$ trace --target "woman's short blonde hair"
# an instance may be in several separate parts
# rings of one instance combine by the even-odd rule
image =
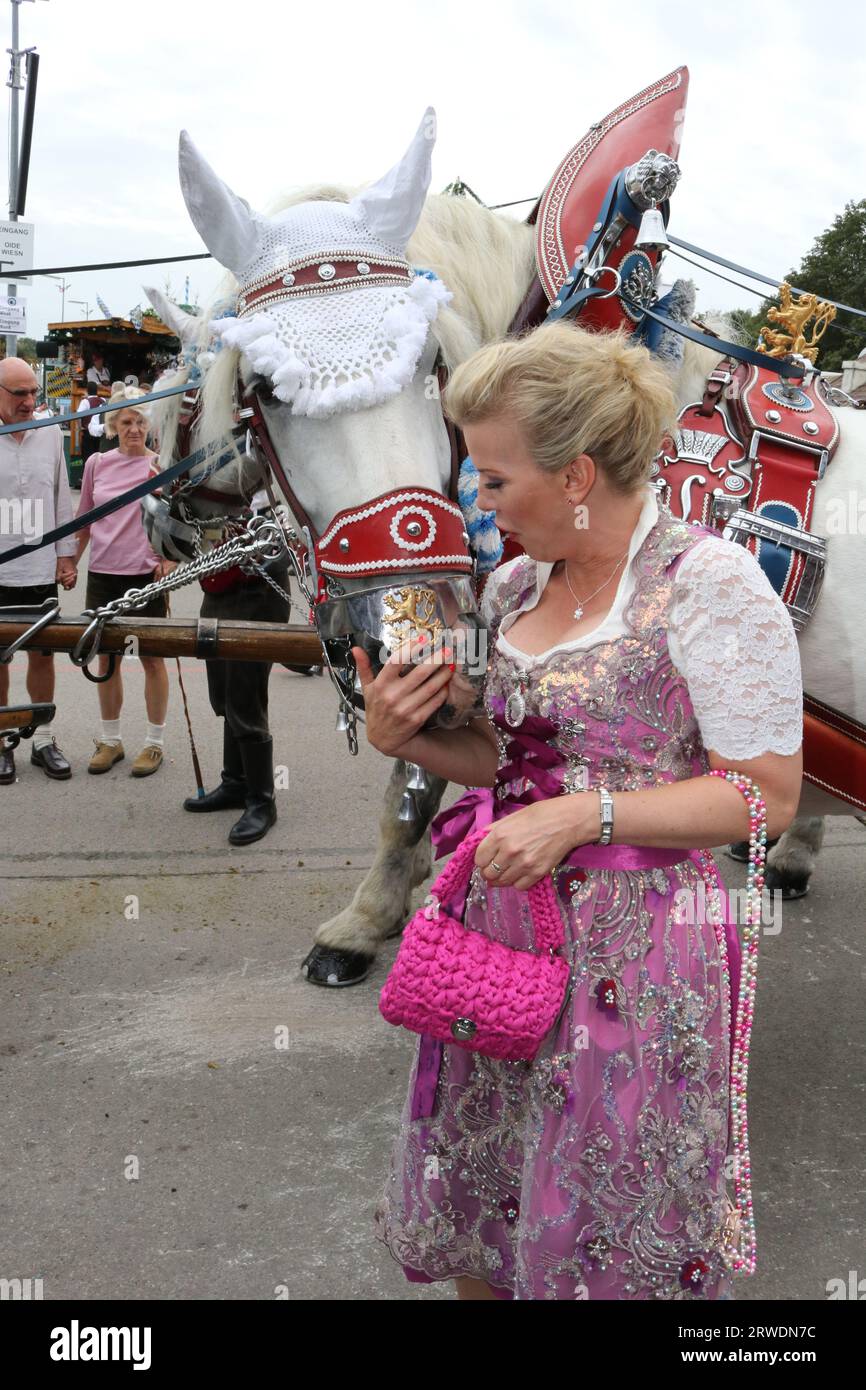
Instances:
[[[148,406],[144,406],[136,408],[134,402],[147,393],[136,387],[126,386],[122,383],[115,385],[108,403],[115,406],[122,401],[127,403],[143,417],[147,431],[151,429],[151,423]],[[105,433],[110,438],[117,437],[117,418],[122,412],[118,409],[105,413]]]
[[[664,434],[674,426],[676,403],[667,370],[625,332],[589,332],[567,323],[544,325],[525,336],[489,344],[456,368],[445,391],[444,404],[449,415],[460,428],[506,414],[513,415],[522,431],[534,463],[545,471],[558,472],[583,453],[590,456],[616,490],[629,493],[648,480]]]

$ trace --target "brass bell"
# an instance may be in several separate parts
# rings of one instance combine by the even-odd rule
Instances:
[[[404,823],[414,823],[418,818],[414,798],[409,791],[404,791],[402,798],[401,805],[397,817],[398,821]]]
[[[667,250],[670,244],[667,238],[663,217],[656,205],[652,204],[643,214],[637,238],[634,244],[635,249],[652,250]]]
[[[410,776],[407,782],[407,790],[414,791],[424,792],[429,790],[429,781],[425,770],[419,765],[409,763],[408,767],[410,771]]]

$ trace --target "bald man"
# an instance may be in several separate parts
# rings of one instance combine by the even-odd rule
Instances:
[[[77,541],[74,535],[4,564],[3,555],[23,542],[35,542],[44,534],[72,519],[73,513],[60,428],[55,426],[0,434],[0,607],[41,604],[46,597],[56,597],[58,581],[66,590],[75,586]],[[32,418],[38,393],[37,377],[23,359],[10,358],[0,361],[0,422],[6,424],[24,423]],[[71,774],[70,764],[60,750],[50,726],[44,726],[34,734],[31,761],[53,780],[67,780]],[[34,703],[53,702],[55,683],[53,654],[28,649],[27,690]],[[0,740],[0,785],[14,783],[16,775],[13,753]],[[9,664],[0,664],[0,706],[9,703]]]

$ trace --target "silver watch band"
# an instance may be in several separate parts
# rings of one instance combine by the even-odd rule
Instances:
[[[600,812],[601,834],[596,844],[606,845],[611,843],[613,828],[613,802],[610,793],[603,787],[598,789],[600,798]]]

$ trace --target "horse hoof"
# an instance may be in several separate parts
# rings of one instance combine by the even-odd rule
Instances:
[[[338,988],[358,984],[365,979],[375,958],[363,953],[337,949],[319,945],[315,945],[301,966],[301,973],[309,983],[332,988]]]
[[[742,863],[748,863],[749,859],[749,842],[744,840],[729,845],[726,852],[729,858]],[[766,843],[766,852],[769,853],[778,842],[779,837],[772,839],[768,839]]]
[[[749,858],[749,846],[747,841],[742,841],[729,844],[726,852],[729,858],[742,863],[747,863]]]
[[[795,900],[806,896],[809,891],[809,878],[806,874],[784,875],[772,867],[768,867],[765,872],[765,890],[771,894],[780,890],[783,902]]]

